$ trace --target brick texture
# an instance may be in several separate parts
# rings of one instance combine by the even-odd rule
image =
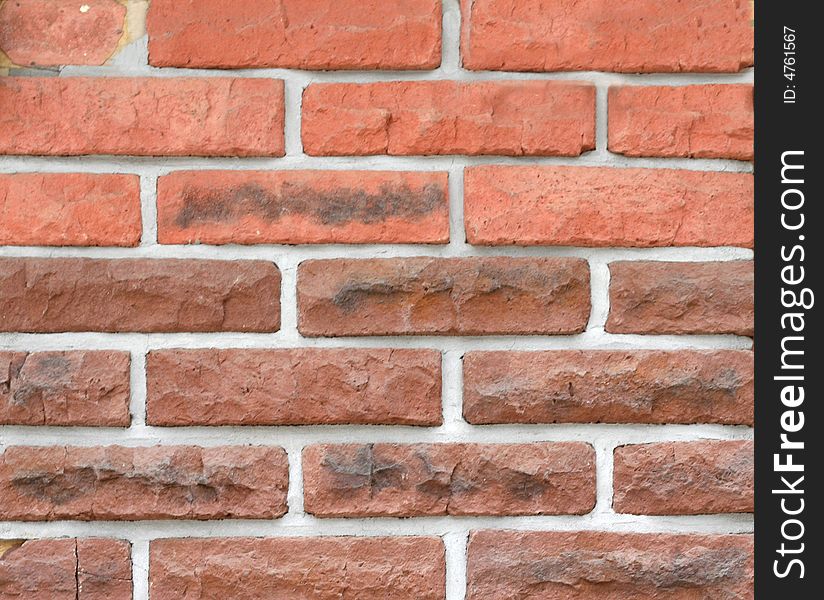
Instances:
[[[158,238],[161,243],[253,244],[258,243],[312,244],[331,243],[446,243],[449,237],[447,175],[442,173],[344,171],[189,171],[174,173],[160,178],[158,186]]]
[[[0,52],[4,53],[12,63],[20,66],[101,65],[113,54],[123,33],[126,8],[124,4],[115,0],[85,0],[85,5],[73,0],[14,0],[0,5]],[[82,4],[87,10],[78,10]]]
[[[754,315],[753,280],[753,262],[747,261],[677,263],[671,262],[626,261],[610,263],[610,311],[606,326],[607,331],[615,333],[672,334],[734,334],[752,336]]]
[[[132,569],[129,543],[122,540],[96,538],[62,539],[0,540],[0,598],[7,600],[17,599],[36,600],[132,600]]]
[[[364,538],[342,537],[310,538],[161,539],[151,542],[149,571],[152,600],[174,600],[194,598],[232,598],[236,600],[258,600],[262,598],[311,598],[315,600],[336,600],[342,598],[356,598],[360,600],[442,600],[445,592],[445,567],[443,542],[437,538],[409,537],[372,537]]]
[[[441,423],[441,376],[440,353],[430,350],[346,349],[228,350],[171,350],[150,352],[147,363],[148,381],[147,417],[149,423],[156,425],[287,425],[362,424],[437,425]]]
[[[753,600],[752,540],[754,383],[753,27],[749,0],[0,0],[0,600]]]
[[[591,512],[595,502],[595,457],[593,447],[583,443],[503,444],[352,444],[311,446],[303,451],[304,490],[306,510],[312,514],[325,517],[385,516],[583,514]]]
[[[100,351],[37,352],[33,353],[0,351],[0,425],[99,426],[128,427],[130,423],[129,405],[130,399],[130,358],[127,352]]]
[[[706,0],[698,4],[673,0],[635,0],[631,2],[617,2],[610,0],[562,0],[551,2],[539,0],[461,0],[463,65],[468,69],[518,71],[592,71],[643,72],[734,72],[753,64],[752,8],[748,3],[732,0]]]
[[[285,452],[279,447],[223,446],[204,448],[192,446],[161,446],[136,448],[117,446],[95,447],[8,447],[0,456],[0,519],[25,521],[82,520],[209,519],[271,519],[285,514],[288,471]]]
[[[753,357],[751,352],[730,350],[708,351],[583,351],[567,350],[535,352],[470,352],[464,356],[464,383],[463,410],[465,419],[475,424],[514,423],[573,423],[577,422],[614,423],[708,423],[753,425]]]
[[[313,84],[306,89],[303,96],[302,138],[305,151],[312,155],[437,155],[450,154],[528,156],[576,156],[595,147],[595,88],[591,84],[570,82],[534,81],[459,82],[439,81],[435,82],[396,82],[361,84]]]
[[[356,3],[333,0],[280,0],[276,1],[238,0],[228,4],[222,0],[151,0],[148,20],[150,65],[161,66],[221,68],[276,67],[322,70],[333,69],[428,69],[437,67],[440,62],[441,40],[441,2],[437,0],[360,0]]]
[[[471,533],[468,550],[467,600],[594,600],[604,598],[612,600],[726,598],[740,600],[753,598],[753,539],[751,535],[690,535],[619,533],[596,531],[574,532],[559,531],[554,532],[480,531]]]
[[[749,441],[694,441],[620,446],[614,452],[614,495],[613,506],[616,512],[624,513],[661,515],[678,514],[700,514],[753,512],[754,475],[753,470],[753,443]]]
[[[220,261],[125,259],[121,260],[54,258],[0,258],[0,331],[47,332],[78,331],[132,331],[155,332],[204,331],[242,331],[253,332],[276,331],[279,326],[280,273],[274,264],[260,261]]]
[[[31,246],[136,246],[140,240],[142,230],[140,201],[139,178],[133,175],[121,175],[73,173],[67,174],[20,173],[0,175],[0,213],[4,216],[0,230],[0,245]]]
[[[428,334],[433,335],[529,334],[533,333],[568,334],[580,332],[586,325],[590,313],[589,272],[587,263],[580,259],[496,258],[458,259],[315,260],[302,263],[298,271],[299,330],[306,336],[388,335]]]
[[[98,78],[76,77],[66,78],[0,77],[0,104],[5,108],[0,114],[0,154],[53,155],[230,156],[279,156],[284,153],[283,112],[283,81],[254,78]]]
[[[735,246],[752,247],[754,232],[753,176],[745,173],[724,173],[661,169],[582,167],[483,166],[466,169],[464,184],[464,208],[467,242],[478,245],[527,245],[652,247],[665,246]]]
[[[753,160],[753,90],[751,84],[730,85],[611,87],[608,96],[608,141],[610,151],[629,156],[718,158]]]

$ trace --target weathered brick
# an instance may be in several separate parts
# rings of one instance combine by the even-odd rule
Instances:
[[[0,4],[0,53],[5,53],[12,64],[23,66],[102,65],[113,54],[124,31],[124,21],[126,14],[124,3],[113,0],[85,0],[82,4],[74,0],[15,0]]]
[[[610,311],[605,330],[614,333],[676,334],[734,334],[753,336],[754,303],[753,292],[753,265],[752,261],[698,262],[621,261],[610,263]]]
[[[59,538],[61,539],[0,540],[0,597],[4,600],[20,599],[31,600],[132,600],[131,548],[127,541],[97,538]]]
[[[308,446],[303,453],[305,511],[321,517],[391,516],[584,514],[591,511],[595,503],[595,452],[589,444],[575,442],[560,443],[502,444],[349,444]]]
[[[441,373],[440,354],[433,350],[395,349],[319,349],[244,349],[162,350],[149,353],[147,365],[148,380],[147,421],[154,425],[293,425],[372,424],[435,425],[441,424]]]
[[[223,0],[152,0],[148,14],[149,62],[155,66],[225,68],[270,67],[322,70],[349,69],[429,69],[439,66],[441,50],[441,2],[437,0],[359,0],[355,2],[336,0],[283,0],[263,2],[259,0],[236,0],[228,4]]]
[[[586,351],[565,350],[533,352],[468,352],[463,359],[463,412],[466,420],[474,424],[584,422],[629,423],[708,423],[753,425],[753,357],[751,352],[731,350],[705,351],[682,350],[678,351],[629,350],[621,351]]]
[[[272,332],[279,328],[280,273],[274,264],[260,261],[231,261],[128,259],[116,260],[73,258],[0,258],[0,331],[44,332],[87,331],[132,331],[155,332],[218,331]]]
[[[301,263],[298,269],[299,331],[309,336],[443,334],[447,335],[512,334],[570,334],[584,331],[590,312],[589,269],[586,260],[569,258],[516,258],[495,257],[451,259],[433,258],[341,260],[312,260]]]
[[[480,70],[537,71],[694,72],[733,72],[753,65],[753,46],[752,9],[750,3],[734,0],[705,0],[698,5],[677,0],[634,0],[630,2],[617,2],[613,0],[558,0],[551,2],[540,0],[462,0],[462,57],[465,68]]]
[[[253,244],[258,243],[310,244],[333,243],[446,243],[449,237],[447,174],[379,171],[184,171],[161,177],[158,184],[158,238],[161,243]]]
[[[360,600],[442,600],[445,596],[445,566],[443,541],[433,537],[293,537],[289,538],[241,538],[163,539],[151,542],[149,573],[152,600],[174,600],[194,598],[230,598],[237,600],[308,598],[315,600],[337,600],[343,598],[356,598]]]
[[[465,173],[464,210],[467,240],[474,245],[495,245],[627,246],[632,247],[680,246],[737,246],[752,247],[754,232],[753,178],[751,174],[658,169],[584,167],[483,166],[468,168]]]
[[[448,154],[529,156],[578,155],[595,147],[595,88],[591,84],[553,81],[503,81],[485,82],[419,81],[415,82],[347,83],[314,84],[307,86],[303,96],[302,138],[305,151],[312,155],[439,155]]]
[[[282,516],[286,511],[286,492],[288,481],[288,466],[285,452],[278,447],[222,446],[204,448],[193,446],[160,446],[135,448],[116,446],[94,447],[18,447],[7,447],[0,457],[0,519],[21,521],[84,520],[205,519],[267,519]]]
[[[716,158],[753,160],[753,89],[751,84],[719,84],[721,85],[663,86],[628,86],[610,87],[608,95],[608,145],[610,151],[630,156]]]
[[[283,81],[260,78],[168,78],[0,77],[0,104],[5,108],[0,114],[0,154],[69,155],[249,156],[280,156],[284,153],[283,110]]]
[[[135,246],[139,243],[142,229],[141,220],[139,177],[135,175],[68,173],[19,173],[0,175],[0,214],[4,215],[0,233],[0,245],[34,246]]]
[[[78,350],[62,352],[0,352],[0,425],[21,425],[129,426],[130,374],[130,357],[128,352]]]
[[[691,441],[687,442],[670,442],[620,446],[614,451],[614,489],[613,508],[620,513],[663,515],[676,514],[701,514],[753,512],[754,475],[753,470],[753,443],[749,441]]]
[[[600,531],[554,531],[550,532],[476,531],[471,534],[468,549],[467,600],[616,600],[685,600],[710,599],[749,600],[753,598],[753,539],[751,535],[690,535],[619,533]]]

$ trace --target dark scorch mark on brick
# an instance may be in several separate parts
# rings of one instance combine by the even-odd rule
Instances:
[[[456,277],[449,273],[436,273],[432,276],[427,276],[425,270],[408,277],[399,275],[390,279],[375,279],[359,280],[355,276],[339,290],[332,299],[333,304],[346,313],[353,312],[363,301],[371,296],[389,296],[397,294],[410,294],[419,295],[421,299],[440,294],[455,295]],[[463,287],[472,286],[466,292],[473,296],[504,294],[514,297],[527,292],[531,288],[547,287],[548,282],[552,287],[551,295],[556,295],[576,285],[578,281],[567,272],[552,275],[551,282],[543,271],[527,266],[520,266],[507,270],[483,264],[477,265],[464,264],[460,266],[468,276]]]
[[[322,462],[322,466],[328,468],[335,476],[337,488],[343,490],[348,490],[368,487],[371,494],[388,488],[401,487],[404,476],[406,472],[401,464],[384,462],[374,456],[374,445],[370,444],[358,449],[353,459],[337,454],[327,453]]]
[[[59,506],[82,497],[95,494],[99,485],[120,480],[130,480],[143,486],[148,492],[161,490],[165,493],[178,495],[189,504],[215,501],[222,491],[247,492],[251,490],[245,486],[229,481],[212,482],[207,476],[186,473],[165,464],[144,471],[132,470],[124,472],[106,464],[91,466],[65,467],[59,472],[28,472],[19,474],[11,479],[11,483],[20,493]]]
[[[446,210],[444,191],[436,184],[429,184],[416,191],[405,185],[382,184],[378,193],[371,194],[359,189],[343,188],[321,192],[311,187],[285,182],[279,191],[274,191],[255,183],[248,183],[235,187],[215,190],[188,186],[183,190],[183,206],[176,216],[176,224],[183,229],[197,223],[235,221],[246,216],[255,216],[270,222],[274,222],[291,215],[311,216],[325,225],[338,225],[349,222],[372,224],[382,222],[390,218],[416,220],[438,210]]]

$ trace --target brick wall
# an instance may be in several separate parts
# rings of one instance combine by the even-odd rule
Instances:
[[[748,1],[338,0],[0,0],[0,402],[0,599],[294,598],[429,599],[752,598],[753,361],[752,35]]]

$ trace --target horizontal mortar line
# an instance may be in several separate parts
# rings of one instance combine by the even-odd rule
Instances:
[[[576,157],[540,156],[477,156],[455,155],[401,156],[378,155],[364,156],[311,156],[302,154],[279,157],[154,157],[103,155],[65,156],[32,156],[12,155],[0,156],[0,172],[73,172],[80,168],[87,172],[106,173],[132,173],[144,175],[164,175],[175,170],[291,170],[303,169],[328,170],[394,170],[444,171],[457,166],[471,167],[489,165],[512,166],[559,166],[641,168],[751,173],[754,169],[751,162],[728,159],[669,157],[630,157],[597,150]]]
[[[238,245],[233,244],[221,245],[192,244],[188,245],[156,244],[134,247],[0,246],[0,257],[24,257],[61,258],[76,257],[121,259],[128,258],[151,258],[278,261],[288,259],[294,264],[303,260],[322,259],[382,259],[422,257],[439,258],[487,258],[496,256],[514,258],[557,257],[583,258],[603,263],[628,260],[690,262],[740,260],[750,260],[753,256],[752,249],[730,246],[708,247],[677,246],[640,248],[622,247],[525,246],[483,246],[458,243],[432,245],[396,244],[320,244],[280,245],[272,244]]]
[[[488,529],[530,531],[559,531],[598,530],[631,533],[750,533],[753,529],[753,517],[749,514],[681,516],[641,516],[600,513],[581,516],[562,515],[558,516],[444,517],[327,519],[320,519],[305,515],[289,515],[279,520],[161,521],[108,521],[0,522],[0,538],[26,539],[76,536],[113,537],[135,540],[149,540],[168,537],[290,537],[323,536],[409,536],[418,535],[439,536],[458,531]]]
[[[316,83],[377,83],[399,81],[459,81],[464,82],[483,81],[575,81],[641,85],[669,85],[674,86],[728,83],[751,83],[754,78],[754,68],[747,68],[735,73],[707,72],[626,73],[607,71],[534,71],[470,70],[459,67],[442,66],[434,69],[424,70],[409,69],[405,70],[319,70],[284,68],[198,68],[111,65],[107,66],[67,66],[60,69],[59,77],[156,77],[160,78],[197,77],[270,78],[288,80],[304,85]],[[36,76],[36,72],[26,69],[21,76]],[[55,76],[50,72],[44,76]]]
[[[241,349],[312,348],[429,348],[443,351],[464,352],[487,350],[511,351],[572,350],[683,350],[750,349],[753,343],[752,338],[732,335],[653,335],[611,334],[593,330],[582,334],[571,336],[489,336],[485,337],[393,336],[322,338],[305,338],[294,335],[287,337],[286,332],[268,334],[218,333],[98,333],[94,332],[52,333],[0,333],[0,349],[21,351],[87,349],[134,350],[177,348],[236,348]]]
[[[137,426],[132,428],[27,426],[0,425],[4,446],[73,445],[85,446],[124,445],[131,447],[145,447],[151,445],[197,445],[202,446],[243,445],[288,446],[298,448],[317,443],[479,443],[490,444],[583,441],[588,443],[596,439],[600,447],[607,448],[628,444],[697,440],[702,439],[729,440],[752,440],[753,428],[742,425],[685,424],[648,425],[627,423],[617,424],[580,423],[533,425],[472,425],[465,423],[451,423],[444,426],[434,427],[347,425],[303,426],[203,426],[176,427]]]

